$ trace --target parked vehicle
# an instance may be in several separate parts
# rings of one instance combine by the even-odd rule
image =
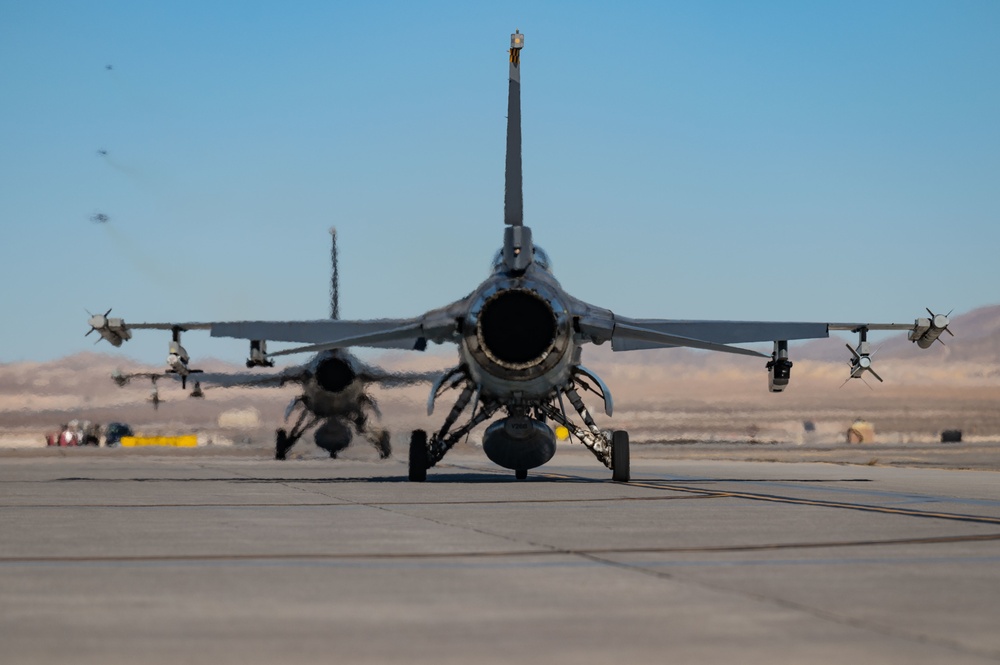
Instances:
[[[110,447],[118,446],[122,437],[127,436],[134,436],[134,432],[128,424],[117,422],[113,422],[108,424],[105,430],[105,446]]]

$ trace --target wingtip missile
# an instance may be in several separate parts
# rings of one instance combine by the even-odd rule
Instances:
[[[926,309],[931,318],[917,318],[908,336],[909,340],[916,343],[921,349],[927,349],[936,341],[944,342],[938,338],[945,332],[954,337],[954,333],[949,328],[950,322],[949,315],[941,314],[936,314],[928,308]]]
[[[91,315],[88,321],[90,328],[85,335],[86,336],[95,331],[104,339],[116,347],[120,347],[122,343],[132,338],[131,334],[122,318],[109,318],[111,307],[103,314]]]

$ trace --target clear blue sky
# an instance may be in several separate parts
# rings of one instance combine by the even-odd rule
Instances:
[[[928,307],[959,312],[1000,301],[1000,2],[517,2],[65,2],[0,0],[0,361],[45,360],[92,348],[84,311],[110,308],[130,321],[322,318],[328,312],[328,226],[339,227],[343,316],[353,318],[412,316],[465,295],[483,278],[501,238],[508,35],[517,27],[527,36],[522,62],[525,219],[573,296],[636,317],[906,322]],[[192,333],[184,341],[195,360],[205,354],[239,362],[245,346]],[[123,349],[142,361],[161,363],[166,354],[166,334],[146,332]],[[105,226],[89,221],[98,212],[111,217]]]

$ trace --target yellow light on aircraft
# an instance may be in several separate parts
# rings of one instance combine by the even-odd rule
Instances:
[[[559,425],[555,430],[555,434],[558,440],[564,441],[564,440],[568,439],[569,435],[569,430],[564,426]]]

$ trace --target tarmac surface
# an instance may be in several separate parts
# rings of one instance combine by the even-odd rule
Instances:
[[[455,451],[420,484],[406,482],[405,461],[302,459],[276,463],[255,451],[189,451],[64,450],[0,457],[0,663],[551,663],[666,662],[689,663],[992,663],[1000,659],[1000,472],[936,467],[926,460],[915,467],[794,461],[770,462],[698,458],[664,447],[634,450],[631,484],[619,484],[587,453],[561,449],[552,462],[519,481],[474,451]]]

